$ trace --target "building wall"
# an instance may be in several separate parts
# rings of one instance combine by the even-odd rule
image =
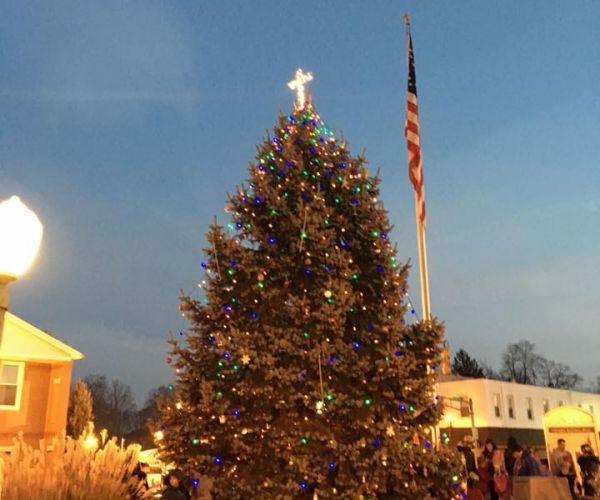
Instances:
[[[569,390],[555,389],[487,379],[467,379],[463,380],[447,381],[440,383],[440,395],[450,398],[459,396],[472,398],[476,423],[476,427],[527,429],[543,430],[544,401],[548,401],[548,410],[561,406],[579,406],[593,413],[597,421],[600,414],[600,394],[595,394]],[[452,426],[456,428],[471,428],[471,423],[470,417],[460,417],[458,412],[447,411],[454,415]],[[509,397],[513,397],[514,409],[513,419],[509,415]],[[494,398],[495,394],[499,401],[500,416],[496,415],[494,407]],[[528,415],[529,398],[531,402],[532,415]]]
[[[48,438],[65,428],[68,403],[71,371],[72,362],[55,364],[25,362],[24,379],[20,406],[19,410],[0,410],[0,446],[9,446],[19,432],[23,432],[26,440],[36,446],[41,438]]]

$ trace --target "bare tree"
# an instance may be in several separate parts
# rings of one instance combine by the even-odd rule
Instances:
[[[128,432],[135,424],[135,419],[136,407],[130,386],[116,379],[109,381],[105,375],[95,375],[88,376],[84,379],[90,390],[95,411],[95,418],[96,428],[106,428],[112,436],[122,436]]]
[[[70,397],[69,403],[67,425],[67,430],[68,434],[75,438],[79,437],[86,428],[89,422],[93,420],[93,413],[92,396],[90,391],[83,380],[77,380]]]
[[[569,389],[572,388],[582,381],[582,377],[579,374],[571,372],[570,367],[565,364],[551,360],[543,359],[539,366],[539,370],[540,384],[548,387]]]
[[[502,358],[502,365],[501,374],[504,378],[524,384],[534,384],[538,383],[540,368],[545,359],[535,352],[535,344],[525,340],[522,340],[516,343],[509,344]]]

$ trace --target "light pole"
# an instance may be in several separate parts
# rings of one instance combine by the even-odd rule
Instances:
[[[8,285],[26,272],[34,261],[39,249],[43,232],[43,227],[36,214],[32,211],[15,195],[0,204],[0,350],[2,346],[5,313],[8,309],[9,301]]]

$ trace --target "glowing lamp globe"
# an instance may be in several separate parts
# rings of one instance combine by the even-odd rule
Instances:
[[[43,233],[43,226],[35,213],[31,210],[15,195],[0,204],[0,277],[11,279],[19,278],[29,269],[38,253]]]

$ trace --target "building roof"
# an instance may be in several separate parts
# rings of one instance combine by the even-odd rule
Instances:
[[[51,335],[43,331],[11,313],[6,312],[5,316],[4,329],[1,339],[0,354],[1,359],[60,362],[84,359],[84,355]]]

